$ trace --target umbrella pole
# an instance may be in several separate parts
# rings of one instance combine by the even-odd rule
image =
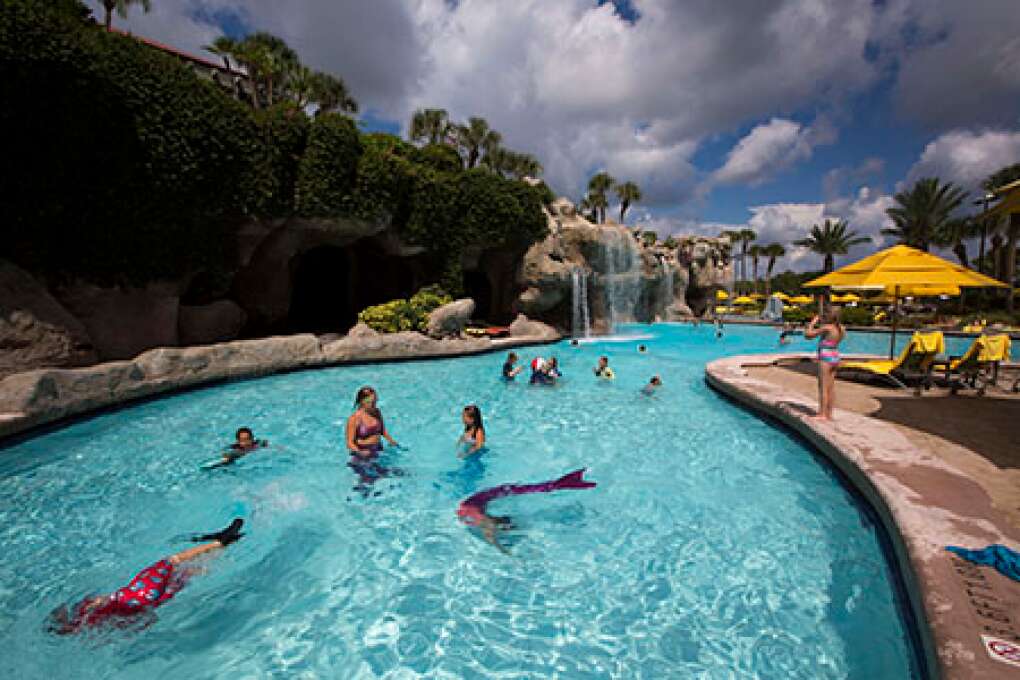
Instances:
[[[894,304],[892,320],[892,330],[890,344],[889,359],[894,359],[894,350],[897,326],[898,297],[899,295],[899,286],[897,285],[894,290]]]

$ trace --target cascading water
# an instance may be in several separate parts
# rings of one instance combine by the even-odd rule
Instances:
[[[663,272],[662,283],[662,289],[660,293],[661,302],[660,307],[660,313],[663,320],[668,320],[668,309],[672,306],[674,295],[674,280],[675,272],[672,264],[664,258],[662,261]]]
[[[582,268],[578,267],[572,271],[572,334],[574,338],[588,338],[591,334],[591,329],[587,290],[587,276]]]
[[[641,273],[640,254],[631,234],[623,230],[615,228],[602,228],[600,239],[603,244],[605,259],[605,296],[607,307],[607,322],[610,333],[615,333],[616,324],[621,321],[633,321],[635,308],[640,295],[641,283]]]

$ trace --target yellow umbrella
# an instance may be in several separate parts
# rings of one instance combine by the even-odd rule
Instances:
[[[909,291],[925,291],[929,295],[934,291],[965,287],[1006,287],[1002,283],[963,266],[954,264],[939,257],[904,245],[898,245],[878,252],[859,261],[804,284],[808,288],[827,287],[838,290],[878,290],[891,294],[895,300]],[[890,359],[893,354],[896,331],[896,318],[894,310],[890,349]]]
[[[787,302],[791,300],[790,296],[782,292],[773,293],[771,297],[779,299],[782,301]]]
[[[717,290],[715,295],[717,300],[726,300],[729,298],[729,294],[724,290]]]
[[[844,295],[834,295],[830,298],[832,302],[843,303],[859,302],[861,300],[860,296],[853,293],[847,293]]]
[[[755,300],[748,296],[741,296],[733,300],[731,304],[736,305],[751,305],[755,304]]]
[[[795,304],[808,304],[813,302],[813,298],[804,295],[800,295],[789,298],[788,302]]]
[[[758,301],[766,299],[764,295],[760,293],[752,293],[749,297],[754,300]]]

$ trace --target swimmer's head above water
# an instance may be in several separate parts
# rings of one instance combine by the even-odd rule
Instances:
[[[359,409],[363,409],[376,418],[378,411],[377,405],[378,397],[376,390],[370,386],[363,386],[357,392],[355,400],[355,407]]]
[[[464,407],[462,414],[462,421],[466,431],[478,429],[484,430],[482,415],[478,406],[473,404]]]

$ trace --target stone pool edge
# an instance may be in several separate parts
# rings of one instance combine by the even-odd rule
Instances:
[[[229,381],[249,379],[298,370],[378,362],[391,362],[463,357],[527,346],[548,344],[561,340],[563,336],[549,326],[536,333],[492,340],[463,338],[436,340],[418,333],[406,332],[355,337],[347,336],[325,343],[313,334],[279,336],[180,348],[155,348],[128,360],[106,362],[82,368],[44,368],[13,374],[0,380],[0,447],[13,437],[29,434],[32,430],[151,397]]]
[[[887,530],[906,588],[929,676],[955,680],[1012,676],[1016,669],[992,660],[985,651],[981,628],[973,615],[973,599],[960,575],[958,560],[943,549],[948,544],[973,546],[1005,542],[1003,537],[1012,534],[1005,519],[993,506],[985,491],[962,472],[927,451],[920,450],[892,426],[873,418],[838,409],[834,424],[810,420],[816,404],[769,381],[751,377],[745,368],[775,366],[779,361],[804,360],[812,355],[773,354],[729,357],[707,363],[704,377],[710,387],[746,406],[776,420],[806,438],[843,473],[871,505]]]

